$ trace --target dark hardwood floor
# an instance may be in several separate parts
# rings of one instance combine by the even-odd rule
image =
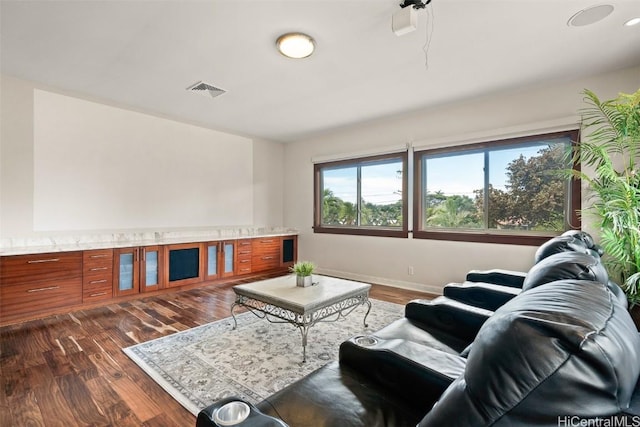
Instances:
[[[231,287],[240,282],[232,282],[145,298],[6,326],[0,328],[0,426],[195,426],[195,418],[172,398],[120,350],[125,347],[187,329],[229,316],[229,309],[234,297]],[[370,294],[372,298],[403,304],[414,298],[432,298],[433,295],[382,286],[374,285]]]

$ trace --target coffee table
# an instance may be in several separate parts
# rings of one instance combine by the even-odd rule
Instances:
[[[298,328],[302,334],[303,362],[306,362],[306,350],[308,333],[310,328],[319,322],[326,322],[335,321],[348,315],[358,306],[367,304],[368,308],[363,320],[364,326],[367,327],[366,319],[371,309],[371,303],[368,297],[371,285],[359,282],[319,275],[313,275],[313,285],[308,287],[297,287],[295,275],[288,275],[246,284],[233,286],[236,298],[230,309],[236,330],[237,324],[234,309],[238,306],[246,307],[257,316],[274,323],[289,323]]]

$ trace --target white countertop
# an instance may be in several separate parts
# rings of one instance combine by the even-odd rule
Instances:
[[[167,230],[131,230],[76,233],[57,233],[53,234],[39,233],[32,237],[0,239],[0,256],[31,254],[112,248],[160,245],[248,238],[297,235],[298,231],[292,228],[282,227],[228,227],[212,228],[190,228]]]

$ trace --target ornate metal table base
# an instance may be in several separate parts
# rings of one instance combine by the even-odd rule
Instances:
[[[368,289],[364,292],[344,299],[326,306],[322,306],[309,312],[301,313],[250,297],[238,294],[237,293],[235,302],[231,305],[231,314],[234,321],[234,325],[233,329],[237,329],[237,321],[234,312],[235,306],[243,306],[249,309],[253,314],[262,319],[265,319],[273,323],[289,323],[296,327],[300,330],[302,336],[303,358],[303,362],[306,362],[306,350],[308,334],[310,328],[319,322],[333,322],[345,317],[359,306],[366,304],[368,307],[363,320],[364,327],[368,327],[366,321],[371,309],[371,303],[368,298]]]

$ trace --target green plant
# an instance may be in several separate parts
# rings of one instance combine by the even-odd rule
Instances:
[[[632,306],[640,302],[640,172],[638,168],[640,149],[640,89],[632,94],[621,93],[616,99],[601,101],[592,91],[584,90],[586,107],[582,109],[583,129],[584,138],[576,144],[574,158],[582,167],[586,166],[591,170],[573,171],[573,175],[587,182],[591,205],[585,210],[595,214],[601,234],[601,244],[605,252],[604,261],[613,277],[619,280]]]
[[[312,274],[315,269],[315,264],[309,261],[301,261],[294,264],[289,270],[294,273],[298,276],[308,276],[312,275]]]

